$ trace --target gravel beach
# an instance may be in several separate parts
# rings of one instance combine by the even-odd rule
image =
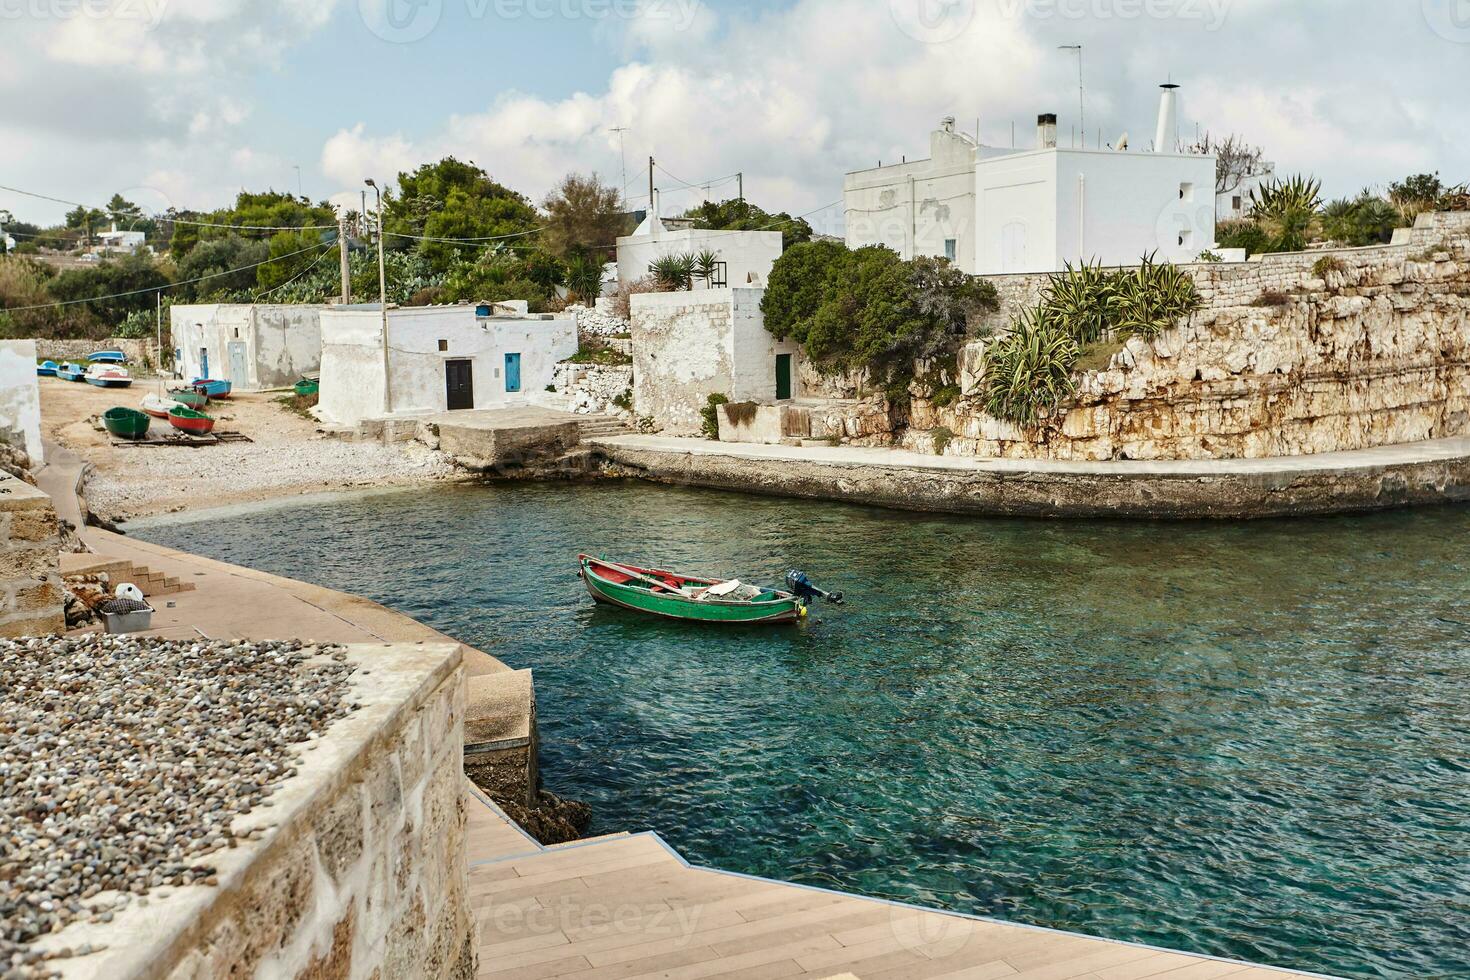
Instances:
[[[232,821],[266,802],[278,783],[294,774],[300,746],[352,711],[348,679],[353,670],[340,647],[303,647],[300,643],[195,642],[101,635],[0,640],[7,682],[0,690],[0,978],[50,976],[55,973],[31,943],[76,921],[109,921],[117,908],[157,887],[216,883],[209,854],[237,844]]]
[[[111,390],[41,378],[42,419],[46,437],[80,454],[94,466],[86,491],[92,512],[112,521],[310,493],[395,486],[464,478],[447,456],[416,443],[346,442],[322,437],[313,421],[290,412],[275,401],[278,393],[246,393],[210,406],[209,412],[220,419],[218,429],[241,432],[253,441],[200,447],[118,447],[91,420],[113,405],[136,406],[145,393],[161,390],[158,381],[139,381],[127,390]]]

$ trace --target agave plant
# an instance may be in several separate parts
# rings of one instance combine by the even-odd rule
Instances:
[[[695,277],[705,284],[707,288],[712,287],[718,275],[720,260],[719,254],[711,249],[705,248],[693,256],[692,270]]]
[[[1082,264],[1075,267],[1066,262],[1062,272],[1050,276],[1042,299],[1052,319],[1066,331],[1080,347],[1103,338],[1109,328],[1108,319],[1112,296],[1116,290],[1116,274],[1104,271],[1100,264]]]
[[[603,269],[594,259],[583,256],[572,259],[567,268],[566,281],[567,288],[580,299],[589,304],[595,301],[601,292]]]
[[[1110,299],[1110,324],[1117,337],[1140,336],[1149,339],[1176,325],[1179,320],[1195,312],[1200,307],[1200,299],[1191,276],[1173,264],[1157,262],[1154,253],[1146,254],[1137,268],[1120,272]]]
[[[1270,251],[1301,251],[1315,238],[1320,230],[1321,184],[1317,179],[1298,175],[1288,179],[1269,182],[1259,188],[1256,201],[1251,212],[1251,218],[1261,226],[1271,244]]]
[[[649,271],[664,288],[670,290],[691,290],[696,260],[694,255],[687,253],[663,255],[650,264]]]
[[[1080,353],[1077,343],[1056,320],[1043,303],[1023,311],[1009,332],[991,342],[986,351],[985,403],[988,414],[1024,427],[1032,427],[1054,414],[1059,405],[1075,391],[1072,373]]]

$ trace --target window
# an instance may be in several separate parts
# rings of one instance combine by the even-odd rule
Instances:
[[[449,348],[447,339],[438,339],[438,350],[441,352],[447,352]]]
[[[1189,202],[1193,201],[1194,184],[1187,182],[1180,184],[1179,193],[1179,200]]]
[[[949,261],[954,262],[957,256],[957,240],[951,238],[944,241],[944,248],[945,256]]]
[[[1241,211],[1243,208],[1243,198],[1239,195],[1235,195],[1232,199],[1232,209],[1237,212]]]

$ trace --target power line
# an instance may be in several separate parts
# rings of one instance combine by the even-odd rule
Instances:
[[[453,243],[468,243],[489,242],[524,237],[545,230],[546,225],[525,231],[511,234],[495,236],[473,237],[438,237],[413,235],[402,233],[385,232],[385,236],[422,241]]]
[[[290,231],[336,229],[336,225],[315,225],[269,226],[243,225],[215,222],[200,221],[175,217],[166,213],[147,215],[115,210],[28,191],[0,184],[0,189],[25,196],[100,212],[111,216],[115,219],[119,217],[204,227],[227,228],[237,230],[266,231]]]
[[[180,286],[192,284],[245,271],[298,255],[313,249],[335,247],[337,242],[315,243],[308,247],[241,267],[160,286],[95,297],[18,307],[0,307],[0,312],[19,312],[31,310],[54,308],[96,302],[137,295],[163,292]]]
[[[322,243],[323,251],[312,264],[290,279],[255,296],[256,301],[272,294],[298,280],[309,273],[317,267],[325,256],[338,248],[338,242]]]

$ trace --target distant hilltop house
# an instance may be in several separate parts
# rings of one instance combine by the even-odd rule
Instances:
[[[1261,187],[1275,180],[1275,163],[1264,162],[1252,173],[1232,178],[1233,184],[1217,194],[1216,215],[1219,221],[1243,219],[1250,213],[1258,196]]]
[[[1099,262],[1108,265],[1130,264],[1151,251],[1170,261],[1191,261],[1215,242],[1216,157],[1178,151],[1175,85],[1163,89],[1153,151],[1118,148],[1058,146],[1056,115],[1039,115],[1035,146],[1023,149],[986,146],[956,129],[953,117],[946,117],[931,135],[930,158],[848,173],[845,178],[846,242],[850,247],[885,244],[907,259],[922,255],[946,257],[970,274],[1033,273],[1059,271],[1064,263]]]
[[[2,239],[4,244],[4,251],[7,253],[13,252],[17,246],[16,240],[8,234],[4,234]]]
[[[618,280],[632,282],[649,276],[653,263],[666,256],[696,254],[706,249],[720,256],[714,279],[704,285],[715,288],[765,284],[776,259],[783,253],[783,237],[780,231],[695,229],[691,220],[678,218],[659,218],[656,194],[654,204],[634,233],[616,239]]]
[[[506,303],[398,308],[390,305],[387,311],[387,352],[384,347],[382,306],[373,304],[334,307],[321,312],[321,363],[320,412],[326,422],[352,428],[369,419],[402,418],[453,410],[503,408],[533,404],[553,381],[555,364],[574,355],[578,348],[576,320],[571,316],[527,314],[525,301]]]
[[[146,243],[146,233],[139,231],[119,231],[114,223],[111,230],[102,232],[97,235],[98,243],[92,250],[93,254],[100,255],[151,253],[151,249]]]

